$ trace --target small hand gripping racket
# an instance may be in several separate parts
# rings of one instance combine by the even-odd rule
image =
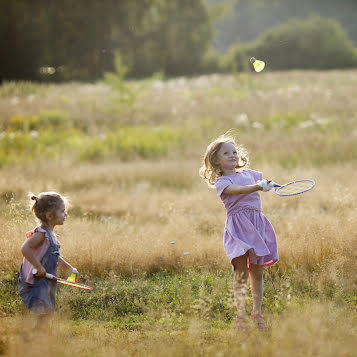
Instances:
[[[82,289],[89,290],[93,290],[93,288],[89,286],[82,284],[74,282],[69,281],[64,279],[59,278],[51,274],[47,273],[46,274],[46,278],[48,279],[57,281],[59,283],[70,286]],[[37,270],[35,267],[32,271],[33,275],[35,275],[37,274]]]
[[[306,192],[310,190],[315,186],[315,182],[312,180],[299,180],[297,181],[289,182],[289,183],[282,185],[281,185],[274,183],[274,187],[276,187],[275,193],[280,196],[290,196],[300,194]]]

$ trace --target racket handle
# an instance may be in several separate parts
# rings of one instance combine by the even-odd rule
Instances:
[[[274,185],[272,186],[277,187],[283,187],[281,185],[274,183]]]
[[[49,279],[53,279],[54,276],[52,274],[46,273],[46,278]],[[35,267],[32,271],[32,274],[35,275],[37,274],[37,270]]]

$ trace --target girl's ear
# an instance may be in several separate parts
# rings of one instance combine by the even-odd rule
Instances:
[[[52,220],[54,215],[53,214],[52,212],[46,212],[45,215],[47,221],[51,221]]]
[[[221,168],[218,162],[215,162],[213,168],[216,170],[221,170]]]

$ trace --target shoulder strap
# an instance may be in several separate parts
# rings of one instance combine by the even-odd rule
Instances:
[[[50,232],[46,227],[42,226],[40,227],[42,228],[46,231],[49,238],[50,243],[51,245],[55,245],[55,244],[53,240],[53,238]]]

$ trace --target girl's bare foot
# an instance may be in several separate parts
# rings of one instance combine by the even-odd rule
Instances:
[[[260,314],[252,314],[251,317],[255,322],[257,325],[258,329],[262,330],[266,330],[268,328],[266,323],[262,315]]]
[[[236,329],[239,331],[245,331],[247,328],[247,321],[246,317],[241,316],[237,316],[235,320],[236,325]]]

